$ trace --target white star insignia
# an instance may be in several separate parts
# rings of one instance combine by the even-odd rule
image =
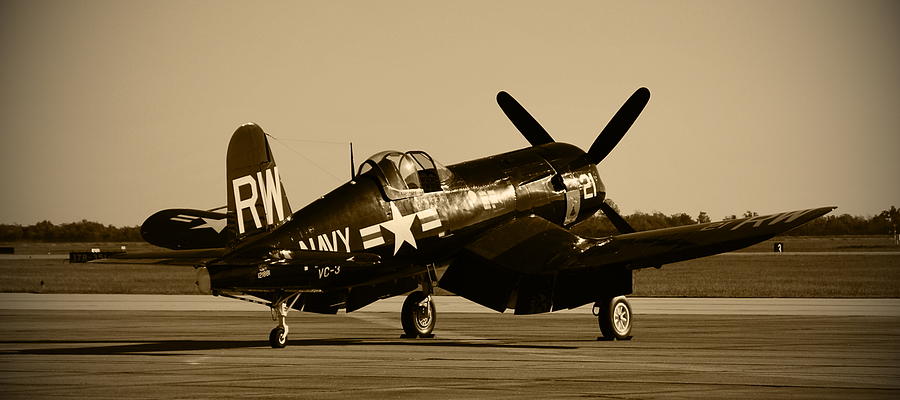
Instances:
[[[394,255],[396,255],[404,243],[408,243],[415,249],[417,249],[417,244],[414,233],[412,231],[412,226],[417,219],[421,224],[421,233],[424,234],[436,230],[440,230],[443,226],[440,216],[435,208],[431,208],[423,210],[404,216],[393,202],[389,202],[391,210],[391,219],[386,221],[358,229],[363,243],[364,250],[379,246],[386,243],[383,233],[382,228],[391,232],[394,236],[394,245],[395,243]],[[437,236],[443,236],[443,232],[439,232]]]
[[[205,223],[189,229],[197,229],[208,228],[212,229],[216,231],[216,233],[220,233],[227,225],[227,219],[209,219],[204,217],[200,217]]]
[[[417,249],[415,238],[411,230],[413,222],[414,222],[417,216],[415,213],[403,216],[399,210],[392,201],[390,205],[392,212],[392,219],[381,224],[382,227],[394,234],[395,238],[395,243],[394,255],[396,255],[403,244],[404,243],[409,243],[412,247]]]

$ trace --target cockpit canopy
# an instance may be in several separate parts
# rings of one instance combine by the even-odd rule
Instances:
[[[377,178],[384,189],[385,194],[389,199],[394,200],[442,190],[441,184],[453,175],[447,168],[433,160],[427,153],[420,151],[411,151],[403,153],[398,151],[383,151],[368,158],[359,168],[357,176],[368,173]]]

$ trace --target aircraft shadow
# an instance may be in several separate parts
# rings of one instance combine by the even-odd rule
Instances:
[[[236,349],[269,348],[269,343],[264,340],[241,341],[237,340],[165,340],[140,342],[121,340],[102,341],[96,340],[87,341],[75,340],[33,340],[29,341],[3,341],[2,344],[43,345],[70,345],[65,347],[41,348],[1,351],[5,354],[44,355],[142,355],[169,356],[184,355],[179,352],[191,351],[232,350]],[[289,341],[288,347],[321,346],[415,346],[524,349],[578,349],[574,346],[546,345],[533,345],[509,343],[478,343],[432,339],[395,340],[387,341],[377,338],[334,338],[332,339],[294,339]]]

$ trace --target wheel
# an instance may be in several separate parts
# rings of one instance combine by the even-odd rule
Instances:
[[[633,319],[630,304],[624,296],[620,296],[605,301],[599,302],[594,306],[598,309],[598,318],[599,328],[605,340],[627,340],[631,339],[631,332]]]
[[[401,323],[405,334],[404,338],[429,337],[434,328],[436,321],[436,311],[433,301],[421,291],[415,291],[408,295],[403,304],[401,312]],[[426,304],[423,305],[424,300]]]
[[[285,348],[287,341],[287,336],[283,328],[279,327],[274,327],[270,333],[269,338],[269,342],[272,348]]]

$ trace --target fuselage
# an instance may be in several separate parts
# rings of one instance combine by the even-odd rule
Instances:
[[[260,247],[262,241],[265,247],[282,250],[311,250],[327,252],[362,252],[381,256],[378,267],[349,270],[327,265],[309,267],[276,269],[250,266],[236,270],[233,264],[221,269],[224,275],[213,272],[213,286],[243,290],[317,289],[327,290],[377,282],[419,273],[426,267],[445,264],[481,233],[518,216],[536,215],[563,226],[569,226],[594,214],[605,197],[605,190],[595,166],[579,148],[565,143],[550,143],[444,167],[433,164],[437,181],[425,189],[413,187],[424,186],[428,168],[417,171],[421,180],[413,176],[390,176],[392,166],[376,158],[365,161],[370,167],[351,180],[292,214],[283,224],[254,240],[247,241],[247,246]]]
[[[397,262],[433,260],[442,254],[453,251],[456,236],[463,241],[497,224],[520,215],[537,215],[564,226],[570,225],[596,212],[605,196],[605,190],[595,167],[577,147],[561,143],[553,143],[448,166],[451,175],[441,182],[439,190],[413,194],[392,201],[385,194],[384,188],[387,183],[373,170],[367,171],[294,213],[289,220],[269,235],[276,247],[341,252],[359,251],[378,254],[385,260],[396,258]],[[412,238],[407,233],[392,232],[391,221],[408,219],[395,228],[405,230],[409,221]]]

